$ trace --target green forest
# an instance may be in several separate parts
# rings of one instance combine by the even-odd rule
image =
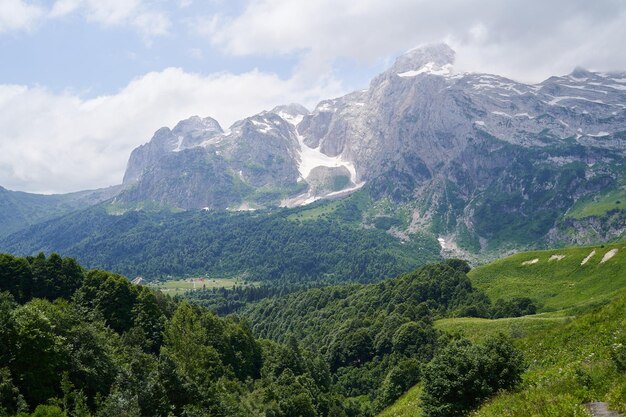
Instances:
[[[101,270],[86,270],[71,258],[41,255],[23,258],[0,254],[0,416],[45,416],[371,416],[395,400],[414,383],[422,382],[430,393],[431,416],[464,414],[498,391],[516,386],[526,365],[520,352],[502,335],[476,344],[466,339],[441,333],[432,325],[436,318],[464,315],[493,316],[497,308],[481,290],[474,289],[466,274],[470,268],[463,260],[423,266],[416,271],[379,284],[330,287],[296,292],[284,298],[271,298],[243,310],[241,315],[220,317],[207,308],[131,284],[125,277]],[[459,367],[469,367],[479,382],[467,387],[455,378]],[[452,383],[461,384],[463,389],[442,397],[435,393]],[[451,363],[449,356],[467,355],[472,361]],[[528,303],[511,302],[524,309]]]
[[[245,277],[252,281],[265,281],[297,283],[370,282],[393,277],[429,262],[440,260],[440,246],[434,237],[422,234],[411,235],[409,240],[402,241],[392,236],[383,228],[363,228],[360,223],[362,213],[359,205],[350,201],[335,204],[333,214],[311,217],[311,209],[295,209],[253,213],[210,212],[200,211],[182,213],[131,211],[121,215],[110,215],[102,205],[69,215],[53,221],[39,224],[0,241],[0,251],[27,256],[43,251],[47,253],[56,252],[73,257],[88,267],[109,270],[129,277],[142,276],[150,280],[171,276],[178,277],[202,274],[215,277]]]

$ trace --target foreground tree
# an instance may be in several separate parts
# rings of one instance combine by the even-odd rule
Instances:
[[[440,351],[425,368],[423,373],[424,389],[422,396],[424,415],[428,417],[450,417],[463,416],[479,406],[483,401],[501,389],[510,389],[520,382],[521,375],[525,368],[524,360],[521,353],[503,335],[487,340],[484,345],[475,345],[466,340],[456,340]]]

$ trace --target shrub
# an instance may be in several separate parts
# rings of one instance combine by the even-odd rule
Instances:
[[[423,409],[425,417],[450,417],[463,416],[478,406],[486,399],[501,389],[509,389],[518,384],[525,367],[521,352],[514,348],[509,339],[501,335],[487,340],[484,345],[475,345],[464,339],[454,341],[439,352],[425,368],[423,373],[424,389],[422,396]]]

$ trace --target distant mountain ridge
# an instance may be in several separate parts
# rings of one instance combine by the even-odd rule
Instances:
[[[8,190],[0,186],[0,238],[35,224],[55,218],[102,202],[111,198],[119,193],[121,186],[110,187],[103,189],[78,192],[60,195],[42,195]]]

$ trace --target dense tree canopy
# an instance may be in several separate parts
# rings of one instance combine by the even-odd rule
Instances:
[[[133,277],[139,275],[148,279],[195,274],[207,274],[213,276],[245,276],[254,281],[306,282],[310,281],[341,282],[346,281],[371,282],[410,271],[423,264],[440,259],[440,248],[434,237],[416,234],[407,241],[401,241],[380,228],[362,228],[360,212],[345,205],[329,216],[306,219],[298,217],[301,209],[284,210],[256,213],[205,212],[157,213],[131,211],[122,215],[109,215],[103,207],[99,206],[46,223],[41,224],[0,241],[0,249],[27,255],[41,251],[59,251],[74,257],[90,267],[109,270]]]
[[[313,288],[280,296],[276,294],[240,311],[240,315],[221,318],[208,308],[189,301],[176,300],[130,282],[122,276],[101,270],[85,270],[70,258],[40,255],[23,259],[0,254],[0,415],[71,416],[173,416],[370,417],[404,393],[410,386],[423,379],[429,412],[468,410],[497,390],[509,388],[517,381],[521,367],[517,352],[501,340],[479,347],[460,342],[450,342],[432,327],[434,318],[471,313],[487,317],[495,310],[485,294],[473,287],[467,277],[468,263],[455,260],[423,267],[414,272],[376,284],[358,284]],[[454,377],[460,370],[473,376],[472,383]],[[527,308],[527,301],[513,300],[503,304]],[[447,386],[466,388],[470,393],[446,392]]]

